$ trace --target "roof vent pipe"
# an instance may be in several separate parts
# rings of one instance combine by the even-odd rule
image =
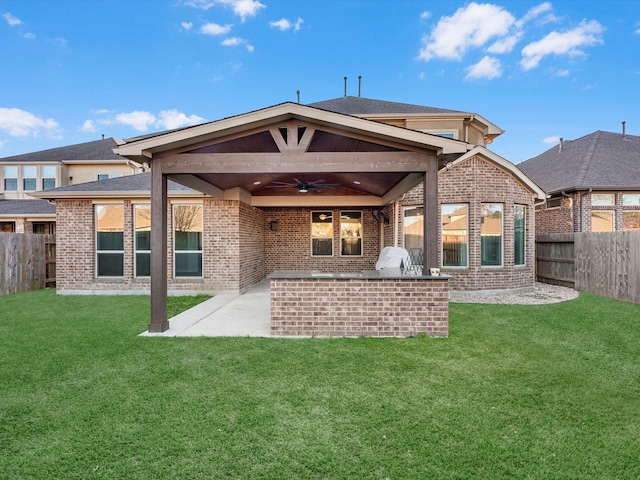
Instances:
[[[358,76],[358,97],[361,97],[361,85],[362,75]]]
[[[300,92],[301,94],[300,90],[297,90],[297,103],[300,104]]]
[[[626,138],[626,121],[622,121],[622,137],[625,138]]]
[[[563,147],[563,137],[559,137],[559,152],[561,152]]]
[[[346,99],[347,95],[347,78],[345,75],[344,80],[344,96]]]

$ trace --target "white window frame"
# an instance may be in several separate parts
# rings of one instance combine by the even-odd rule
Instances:
[[[629,207],[640,206],[640,193],[623,193],[622,196],[622,205],[625,207]],[[632,198],[635,202],[631,201]]]
[[[41,168],[41,190],[48,190],[45,187],[45,181],[48,180],[53,179],[53,187],[51,188],[56,188],[57,184],[57,170],[56,166],[50,165],[43,165]],[[53,175],[46,174],[49,169],[53,170]]]
[[[97,180],[104,180],[109,179],[122,177],[122,174],[114,173],[109,174],[105,173],[98,173],[97,176]]]
[[[625,231],[635,231],[633,230],[625,229],[625,214],[637,215],[640,216],[640,210],[635,209],[637,210],[623,210],[622,213],[622,230]]]
[[[173,259],[173,279],[200,279],[204,278],[204,207],[202,203],[195,203],[181,202],[179,203],[172,203],[171,213],[172,219],[172,237]],[[200,208],[202,229],[201,236],[202,234],[202,248],[199,250],[176,250],[176,238],[175,221],[176,217],[175,213],[176,207],[192,207],[197,206]],[[200,264],[201,275],[178,276],[176,270],[176,256],[179,254],[195,254],[200,254],[200,258],[201,266]]]
[[[615,207],[615,193],[591,193],[591,206],[602,207]],[[608,202],[605,199],[605,197],[609,198],[612,201]]]
[[[310,229],[310,257],[325,258],[332,257],[334,256],[335,240],[334,238],[335,234],[335,223],[334,219],[335,213],[333,210],[312,210],[309,217],[310,223],[309,227]],[[314,236],[313,229],[313,223],[314,225],[313,216],[315,212],[321,215],[327,213],[331,214],[331,236],[329,237],[331,241],[331,253],[326,255],[314,254],[313,245],[314,238],[325,239],[328,237],[320,237]]]
[[[143,208],[149,210],[149,215],[151,212],[151,204],[133,204],[133,237],[134,257],[133,261],[134,271],[134,277],[139,278],[150,278],[150,274],[148,275],[138,275],[137,268],[137,258],[138,254],[147,254],[151,255],[151,250],[141,250],[137,248],[137,216],[136,211],[139,207],[141,209]]]
[[[362,257],[364,253],[364,238],[363,234],[364,226],[364,215],[362,210],[341,210],[340,213],[340,256],[345,257]],[[344,213],[360,213],[360,232],[359,236],[355,237],[342,237],[342,223],[343,225],[342,217]],[[357,255],[353,254],[343,254],[343,245],[342,243],[345,238],[356,238],[360,240],[360,254]]]
[[[441,205],[441,214],[440,218],[441,226],[441,232],[440,243],[442,263],[442,268],[453,269],[469,269],[469,254],[470,242],[469,225],[470,205],[467,203],[445,203]],[[466,207],[466,223],[465,227],[466,235],[466,249],[465,253],[466,263],[463,265],[445,265],[444,262],[445,257],[444,252],[444,229],[442,224],[443,208],[448,206],[457,207]]]
[[[426,133],[443,137],[444,138],[448,138],[458,140],[459,134],[457,129],[427,129],[422,131]]]
[[[505,214],[504,203],[496,202],[482,202],[480,206],[481,208],[480,217],[481,223],[484,216],[483,212],[485,205],[499,205],[501,208],[501,230],[500,234],[501,242],[500,248],[501,252],[500,264],[496,265],[482,265],[482,223],[480,226],[480,262],[481,268],[485,268],[489,269],[494,268],[504,268],[504,226]]]
[[[522,204],[514,204],[513,213],[513,258],[514,266],[518,267],[522,267],[527,265],[527,253],[528,249],[527,238],[527,206]],[[515,224],[516,216],[516,210],[521,207],[524,211],[524,215],[523,219],[524,223],[523,238],[523,251],[524,259],[523,263],[516,263],[516,257],[515,253],[516,247],[516,239],[515,232],[516,228]]]
[[[94,262],[95,268],[95,278],[105,279],[106,278],[117,278],[119,279],[124,278],[124,265],[125,267],[124,259],[124,235],[125,231],[124,210],[124,203],[96,203],[93,205],[94,209],[94,222],[95,248],[94,246],[95,254]],[[123,250],[98,250],[98,207],[121,207],[123,210],[123,223],[122,227],[123,243]],[[122,254],[122,267],[123,275],[99,275],[98,260],[100,254]]]
[[[592,233],[599,233],[612,232],[616,230],[615,222],[616,213],[614,209],[603,209],[597,208],[599,209],[592,209],[590,216],[591,225],[591,229],[590,229]],[[611,226],[611,230],[597,231],[593,231],[593,218],[594,214],[600,214],[603,213],[610,213],[611,215],[612,222]]]
[[[22,191],[28,192],[32,191],[36,191],[38,186],[38,169],[37,165],[22,165]],[[24,183],[28,180],[33,180],[33,188],[27,188],[26,183]],[[29,172],[29,176],[27,176],[27,172]],[[31,172],[28,171],[31,170]]]
[[[19,170],[18,166],[14,165],[4,165],[2,168],[2,187],[4,191],[18,191],[19,187]],[[7,189],[6,183],[8,179],[15,180],[15,189]],[[6,171],[10,169],[15,169],[15,176],[8,176]]]

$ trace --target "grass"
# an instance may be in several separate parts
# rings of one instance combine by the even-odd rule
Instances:
[[[640,479],[640,306],[583,294],[575,301],[545,306],[472,305],[450,304],[450,338],[368,339],[161,338],[136,336],[148,326],[149,297],[58,297],[53,290],[0,297],[0,477],[4,479],[145,478],[404,479]],[[178,311],[199,299],[173,299],[172,312]]]

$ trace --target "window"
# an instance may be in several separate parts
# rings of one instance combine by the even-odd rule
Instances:
[[[422,265],[424,262],[423,251],[424,239],[424,210],[422,205],[416,206],[405,207],[403,213],[403,243],[404,247],[409,253],[413,265]]]
[[[546,201],[546,207],[547,209],[561,207],[562,205],[562,197],[553,197],[555,198],[551,198]]]
[[[56,166],[42,166],[42,190],[47,190],[52,189],[56,187]]]
[[[442,233],[442,263],[443,267],[468,267],[468,205],[464,204],[442,204],[441,209]]]
[[[622,195],[623,201],[623,206],[640,206],[640,194],[624,194]]]
[[[203,228],[202,205],[174,205],[173,212],[174,240],[174,277],[202,277],[202,258]]]
[[[445,138],[456,139],[457,137],[457,131],[455,130],[427,130],[424,132],[434,135],[440,136]]]
[[[363,228],[362,221],[362,211],[342,211],[340,219],[341,253],[342,256],[358,256],[362,255],[362,232]]]
[[[526,257],[526,206],[522,205],[514,205],[514,265],[525,265]]]
[[[55,222],[34,222],[32,225],[32,230],[34,234],[55,234]]]
[[[36,190],[37,186],[37,166],[22,166],[23,182],[23,191],[32,191]]]
[[[591,206],[613,206],[615,201],[615,194],[591,194]]]
[[[482,210],[481,215],[481,266],[502,266],[503,236],[503,204],[487,203],[481,206]]]
[[[134,275],[137,277],[150,277],[151,245],[151,210],[150,205],[134,205],[134,227],[135,271]]]
[[[609,232],[614,231],[614,212],[606,210],[596,210],[591,212],[591,232]]]
[[[98,174],[97,177],[98,180],[104,180],[113,178],[117,178],[123,176],[120,174]]]
[[[311,212],[311,239],[312,243],[311,252],[312,256],[333,256],[333,215],[331,211],[317,211],[315,212]]]
[[[124,273],[124,205],[95,205],[96,225],[96,275],[99,277],[121,277]]]
[[[0,222],[0,233],[11,233],[15,232],[15,222]]]
[[[640,210],[636,210],[634,211],[623,211],[623,231],[633,231],[640,230]]]
[[[17,177],[18,177],[18,166],[3,166],[4,190],[7,191],[17,191],[18,181]]]

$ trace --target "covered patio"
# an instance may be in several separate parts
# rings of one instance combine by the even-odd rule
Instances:
[[[115,150],[117,154],[151,167],[151,310],[150,333],[164,332],[170,328],[167,318],[167,291],[170,251],[169,239],[167,185],[169,179],[199,191],[234,208],[233,231],[219,231],[217,241],[204,255],[218,255],[212,267],[204,269],[203,275],[214,277],[225,290],[245,291],[277,270],[309,271],[321,264],[324,272],[341,273],[347,264],[353,277],[363,270],[372,270],[380,250],[397,242],[397,236],[385,231],[383,222],[377,223],[378,233],[360,247],[367,251],[346,260],[341,256],[304,255],[290,254],[275,267],[264,260],[267,244],[262,226],[267,222],[271,231],[278,231],[278,223],[267,218],[271,212],[317,209],[375,210],[382,219],[392,215],[394,202],[422,182],[424,212],[423,233],[424,271],[438,265],[439,231],[438,198],[438,155],[467,153],[468,143],[360,118],[293,103],[284,103],[272,107],[192,127],[129,140]],[[218,225],[215,214],[203,224],[205,229],[215,229]],[[401,282],[395,282],[393,288],[402,289]],[[417,310],[413,316],[425,315]],[[393,307],[380,305],[381,309]]]

